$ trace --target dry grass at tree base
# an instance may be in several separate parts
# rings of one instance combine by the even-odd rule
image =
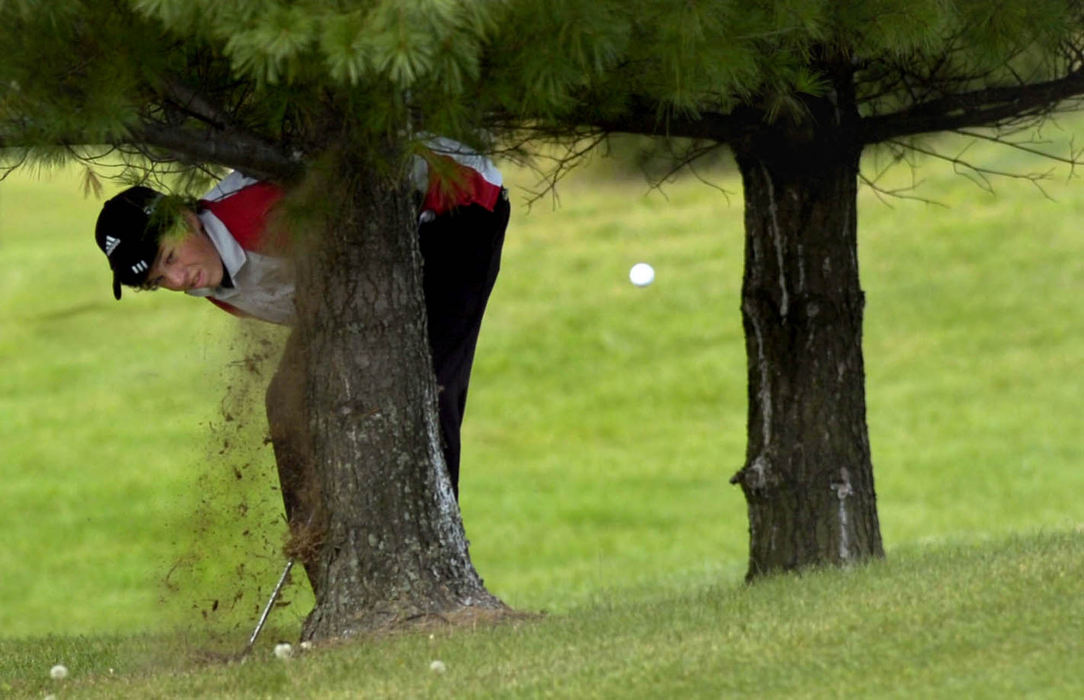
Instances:
[[[541,622],[548,616],[544,613],[515,610],[497,601],[497,606],[464,606],[459,609],[437,613],[421,613],[387,618],[380,626],[369,626],[361,633],[348,637],[328,638],[306,641],[299,647],[305,651],[328,650],[360,643],[383,643],[397,638],[426,635],[432,640],[437,633],[443,636],[489,629],[495,630],[507,626],[516,627]],[[253,648],[251,644],[240,649],[228,651],[221,648],[200,647],[190,650],[190,656],[194,664],[209,666],[247,662]],[[217,641],[219,646],[230,643],[227,638],[219,637]]]
[[[546,613],[515,610],[502,603],[494,607],[482,606],[464,606],[457,610],[434,613],[420,613],[389,618],[385,624],[368,630],[364,633],[345,639],[341,638],[313,641],[315,647],[332,646],[345,643],[354,643],[359,639],[374,641],[393,638],[401,635],[430,634],[440,633],[445,634],[499,627],[506,625],[519,625],[543,621],[546,617]]]

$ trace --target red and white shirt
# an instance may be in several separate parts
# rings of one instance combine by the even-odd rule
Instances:
[[[253,317],[270,322],[289,325],[296,319],[294,269],[282,246],[283,241],[266,241],[267,219],[284,193],[278,186],[247,177],[235,171],[222,180],[200,200],[199,219],[221,258],[232,285],[188,291],[190,295],[207,298],[218,306],[236,315]],[[460,206],[477,204],[492,212],[500,196],[503,176],[489,159],[450,139],[436,137],[427,140],[428,154],[414,157],[412,178],[418,192],[424,195],[420,220],[424,222]]]

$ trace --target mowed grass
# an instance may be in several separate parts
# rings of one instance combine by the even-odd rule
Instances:
[[[1027,697],[1078,698],[1084,691],[1084,671],[1079,666],[1084,619],[1080,582],[1084,576],[1084,535],[1067,534],[1020,537],[983,545],[907,548],[884,562],[848,570],[827,570],[771,579],[747,588],[724,583],[674,592],[644,589],[598,598],[571,614],[477,629],[445,628],[313,649],[286,660],[275,658],[264,644],[243,664],[208,661],[208,649],[179,636],[133,635],[0,640],[0,670],[8,680],[0,689],[27,697],[59,692],[58,697],[103,698],[185,697],[246,698],[283,697],[706,697]],[[47,669],[59,660],[67,664],[71,674],[63,681],[50,680]],[[445,665],[444,674],[429,670],[437,659]]]
[[[662,695],[703,693],[846,694],[845,683],[866,694],[1037,692],[1071,698],[1080,684],[1080,576],[1084,444],[1078,410],[1084,385],[1084,238],[1078,230],[1084,195],[1076,181],[1051,185],[1052,202],[1019,183],[1002,183],[993,197],[959,177],[930,168],[921,193],[939,205],[897,200],[887,206],[866,190],[860,200],[860,251],[867,302],[865,341],[870,429],[887,563],[743,587],[747,532],[742,494],[726,482],[744,461],[746,372],[739,308],[742,250],[740,181],[730,173],[711,175],[729,196],[690,177],[651,192],[640,182],[583,173],[560,185],[560,207],[543,198],[527,211],[519,188],[499,282],[482,333],[465,426],[461,505],[475,563],[490,589],[518,609],[549,612],[541,622],[467,633],[412,636],[317,652],[288,665],[265,663],[271,640],[295,638],[309,595],[295,583],[252,664],[225,668],[197,663],[198,649],[242,646],[283,563],[279,549],[284,528],[259,412],[269,365],[242,362],[262,341],[207,303],[163,293],[111,297],[107,268],[89,237],[100,202],[82,198],[74,172],[0,182],[0,472],[5,488],[0,533],[0,695],[53,693],[47,667],[62,660],[74,669],[64,695],[310,695],[324,696],[457,694]],[[627,283],[628,268],[641,259],[656,266],[657,282],[642,290]],[[450,667],[444,677],[427,674],[428,660],[440,656]]]

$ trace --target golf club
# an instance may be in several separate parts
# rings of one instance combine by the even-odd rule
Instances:
[[[245,657],[252,649],[264,625],[275,602],[280,593],[291,570],[295,562],[294,558],[290,558],[287,562],[285,567],[275,586],[254,630],[251,635],[246,646],[239,656]]]

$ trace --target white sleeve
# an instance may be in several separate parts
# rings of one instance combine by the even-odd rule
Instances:
[[[436,154],[448,156],[457,162],[478,172],[484,180],[499,187],[504,183],[500,172],[489,158],[474,151],[467,146],[451,139],[444,137],[422,134],[424,145]],[[418,177],[416,170],[414,176],[417,183]]]
[[[237,192],[246,187],[259,182],[259,180],[247,176],[236,170],[231,172],[201,198],[210,201],[217,201]]]

